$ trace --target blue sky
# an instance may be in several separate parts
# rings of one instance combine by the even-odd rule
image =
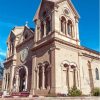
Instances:
[[[6,41],[9,34],[11,30],[14,26],[21,26],[25,25],[25,22],[28,21],[30,27],[34,27],[32,20],[38,7],[41,0],[0,0],[0,61],[3,61],[6,55]],[[73,3],[79,13],[81,18],[80,17],[79,27],[80,33],[81,45],[82,45],[97,51],[100,51],[99,46],[99,0],[72,0]]]

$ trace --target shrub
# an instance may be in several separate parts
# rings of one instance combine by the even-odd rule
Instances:
[[[91,92],[92,96],[100,96],[100,88],[96,87],[94,89],[93,88]]]
[[[69,89],[68,96],[81,96],[82,94],[82,92],[78,89],[76,88],[78,87],[73,87],[73,89],[72,87],[70,91]]]
[[[0,93],[2,91],[2,87],[0,87]]]

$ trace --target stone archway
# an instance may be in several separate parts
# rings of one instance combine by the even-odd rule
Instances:
[[[19,82],[20,80],[19,85],[19,92],[25,91],[25,87],[26,83],[25,85],[26,76],[26,72],[25,68],[21,68],[19,71]]]
[[[28,83],[27,85],[28,81],[28,68],[25,66],[20,66],[18,67],[17,67],[15,75],[16,83],[15,82],[16,86],[16,92],[18,92],[27,91],[27,87]]]
[[[78,82],[77,75],[77,64],[73,62],[71,62],[70,65],[71,68],[70,68],[72,72],[73,76],[72,74],[72,79],[73,87],[77,87],[77,80]]]

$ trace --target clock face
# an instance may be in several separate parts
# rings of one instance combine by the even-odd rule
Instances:
[[[26,59],[28,55],[28,48],[26,48],[22,50],[20,56],[21,61],[24,62]]]

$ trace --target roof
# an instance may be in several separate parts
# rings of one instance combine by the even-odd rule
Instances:
[[[55,2],[55,3],[61,1],[59,0],[44,0],[46,1]]]
[[[77,18],[81,18],[80,17],[72,2],[70,1],[72,0],[41,0],[39,7],[35,15],[33,20],[36,21],[34,20],[38,19],[38,17],[42,3],[43,2],[47,2],[45,1],[52,2],[55,4],[59,3],[63,1],[68,1],[68,2],[72,9],[75,14],[76,14]]]
[[[34,28],[31,28],[27,26],[15,26],[11,31],[8,37],[7,42],[8,43],[10,39],[11,34],[14,33],[15,36],[20,34],[24,32],[25,28],[28,28],[32,33],[36,31],[35,30]]]

